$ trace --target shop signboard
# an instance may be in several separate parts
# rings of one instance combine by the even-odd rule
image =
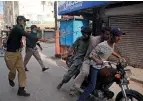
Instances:
[[[108,3],[110,2],[108,1],[60,1],[58,4],[58,14],[61,15],[75,11],[78,11],[79,10],[88,8],[101,5]]]

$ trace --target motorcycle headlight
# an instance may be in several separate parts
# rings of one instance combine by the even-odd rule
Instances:
[[[125,73],[124,77],[126,78],[130,78],[130,77],[132,74],[131,70],[125,70],[126,73]]]

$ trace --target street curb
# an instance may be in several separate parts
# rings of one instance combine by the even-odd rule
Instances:
[[[130,80],[138,83],[143,84],[143,81],[142,80],[134,79],[136,78],[131,78]]]

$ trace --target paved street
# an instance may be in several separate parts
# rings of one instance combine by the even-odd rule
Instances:
[[[0,101],[76,101],[76,97],[73,97],[69,96],[69,86],[70,88],[72,84],[72,80],[70,81],[71,83],[69,83],[63,86],[63,88],[59,91],[56,90],[56,88],[57,84],[61,81],[62,77],[64,74],[66,70],[64,67],[66,66],[64,65],[59,63],[55,60],[49,58],[52,56],[54,56],[55,52],[55,45],[53,44],[43,44],[44,49],[41,54],[42,58],[43,59],[46,66],[47,66],[51,68],[46,72],[41,72],[41,70],[40,66],[35,59],[36,58],[32,58],[28,64],[27,68],[31,71],[27,72],[27,78],[28,82],[27,91],[31,93],[31,96],[27,98],[23,97],[19,97],[16,95],[18,86],[17,79],[17,78],[15,79],[16,85],[15,87],[11,88],[8,83],[7,76],[8,70],[5,64],[3,57],[0,57],[0,81]],[[135,89],[143,94],[143,85],[135,83],[136,82],[131,82],[131,88]],[[117,93],[120,90],[117,85],[114,84],[111,89]]]

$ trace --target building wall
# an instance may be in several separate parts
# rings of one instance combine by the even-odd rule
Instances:
[[[44,29],[46,27],[53,27],[55,26],[54,11],[54,2],[50,1],[45,1],[44,7],[42,4],[42,1],[29,1],[29,3],[26,2],[28,1],[19,1],[19,7],[20,15],[23,15],[29,19],[31,20],[28,22],[27,23],[28,28],[30,25],[35,24],[41,28],[42,29]]]
[[[143,68],[143,46],[142,48],[143,40],[143,33],[142,35],[143,29],[143,3],[139,3],[141,4],[128,5],[130,6],[117,7],[108,9],[107,8],[105,13],[109,18],[109,26],[114,27],[120,28],[122,31],[126,33],[126,35],[124,36],[122,36],[121,40],[116,46],[116,51],[120,53],[122,56],[127,57],[129,58],[127,58],[129,65],[136,67]]]
[[[4,17],[4,24],[7,25],[11,26],[15,24],[16,22],[16,18],[19,14],[19,2],[17,1],[3,1],[3,5]]]
[[[0,1],[0,27],[1,29],[0,30],[4,29],[2,28],[3,24],[3,1]]]
[[[3,14],[0,14],[0,25],[3,21]]]
[[[105,15],[110,16],[124,15],[127,15],[125,14],[130,15],[135,14],[139,14],[143,13],[143,4],[134,4],[136,5],[132,5],[120,7],[113,8],[107,9],[106,8]]]

